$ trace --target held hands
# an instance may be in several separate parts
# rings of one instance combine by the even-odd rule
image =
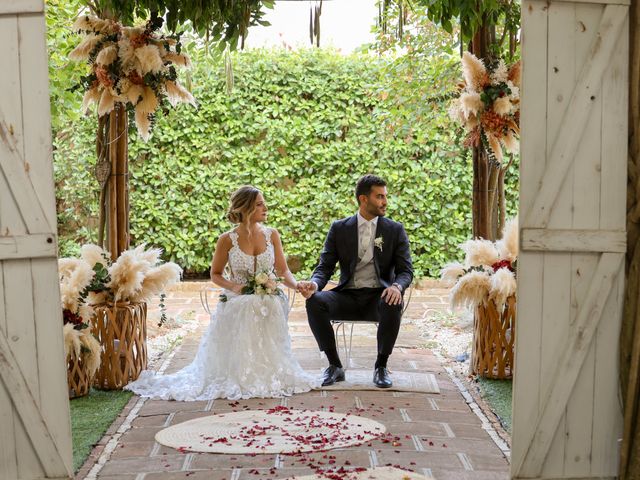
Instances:
[[[240,284],[234,284],[234,285],[230,290],[235,293],[239,295],[242,294],[242,291],[244,287],[244,285]]]
[[[297,283],[296,290],[303,295],[304,298],[307,299],[311,297],[315,292],[317,287],[315,283],[310,281],[301,281]]]
[[[401,304],[402,300],[402,294],[399,289],[395,286],[390,286],[385,289],[382,294],[381,297],[387,304],[392,305],[396,305]]]

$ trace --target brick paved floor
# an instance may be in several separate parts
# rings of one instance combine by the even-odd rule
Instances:
[[[274,479],[313,473],[310,463],[326,468],[331,460],[333,466],[368,467],[379,465],[396,465],[442,480],[488,480],[509,478],[509,464],[503,453],[492,440],[480,420],[470,409],[459,390],[434,355],[422,347],[424,343],[410,319],[421,316],[427,309],[446,309],[446,290],[432,288],[416,291],[405,317],[396,348],[389,362],[389,370],[433,372],[436,376],[441,393],[429,394],[377,391],[349,391],[311,392],[283,399],[254,399],[235,402],[224,400],[205,402],[139,401],[133,400],[122,415],[133,417],[130,428],[110,444],[114,451],[100,470],[95,466],[90,477],[105,480],[139,480],[202,479],[213,480]],[[398,441],[389,443],[378,440],[359,446],[308,455],[304,458],[284,455],[234,455],[182,453],[154,442],[155,432],[186,420],[216,413],[253,408],[268,408],[278,405],[310,409],[321,409],[333,406],[337,412],[352,412],[381,421]],[[166,372],[175,371],[191,361],[197,347],[199,338],[209,319],[200,306],[198,293],[200,286],[192,283],[170,293],[166,301],[169,316],[194,313],[200,325],[178,348]],[[295,354],[305,368],[319,371],[326,364],[318,352],[307,323],[302,300],[298,298],[290,316],[290,331]],[[375,356],[375,327],[361,324],[354,332],[353,367],[372,369]],[[92,453],[93,460],[100,455],[109,439],[108,435]],[[77,475],[83,479],[92,466],[89,461]],[[134,417],[130,409],[140,407]],[[151,309],[150,322],[155,315]]]

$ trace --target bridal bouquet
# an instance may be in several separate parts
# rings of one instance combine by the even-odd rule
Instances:
[[[160,259],[161,249],[146,249],[144,244],[122,253],[115,262],[111,262],[109,254],[97,245],[88,244],[82,247],[80,258],[63,258],[59,260],[60,289],[65,318],[69,318],[71,322],[86,324],[94,313],[94,305],[121,302],[147,302],[156,295],[161,295],[161,308],[164,289],[180,280],[182,269],[176,264],[171,262],[163,263]],[[165,315],[163,310],[160,324],[164,323]]]
[[[485,305],[490,301],[494,302],[498,311],[502,311],[508,297],[516,294],[516,268],[518,253],[518,225],[517,217],[508,221],[505,227],[503,238],[494,243],[485,239],[469,240],[460,246],[466,253],[464,264],[455,262],[447,265],[441,270],[441,278],[453,286],[450,295],[452,309],[459,306],[474,308],[481,304]]]
[[[465,146],[484,147],[492,160],[502,164],[503,156],[502,147],[511,152],[518,152],[518,145],[520,109],[519,111],[520,62],[517,62],[508,67],[502,59],[491,65],[486,65],[470,52],[464,52],[462,59],[462,66],[464,81],[461,85],[461,93],[450,106],[449,113],[452,119],[462,124],[467,132]]]
[[[249,276],[246,283],[241,290],[241,295],[249,295],[253,294],[258,295],[284,295],[284,293],[277,283],[282,281],[282,279],[276,276],[274,272],[270,271],[261,271]],[[221,301],[226,302],[228,299],[224,293],[219,296]]]
[[[181,102],[195,105],[195,99],[177,80],[176,67],[190,67],[191,63],[189,57],[181,52],[181,45],[177,37],[166,37],[156,33],[163,21],[150,21],[143,27],[125,27],[118,22],[89,15],[81,15],[74,24],[74,30],[84,33],[85,37],[69,56],[72,60],[85,61],[90,65],[90,73],[82,79],[80,86],[84,89],[83,110],[93,103],[98,103],[98,115],[102,116],[112,111],[117,103],[128,104],[135,113],[135,123],[141,137],[146,141],[149,137],[154,112],[167,100],[173,106]]]

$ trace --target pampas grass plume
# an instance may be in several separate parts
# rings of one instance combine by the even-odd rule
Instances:
[[[518,140],[513,132],[509,131],[501,140],[507,151],[511,153],[517,153],[519,150],[519,144]]]
[[[487,132],[487,140],[496,160],[501,163],[503,159],[503,154],[501,145],[500,140],[493,135]]]
[[[80,15],[72,25],[72,30],[77,31],[88,31],[93,30],[94,21],[98,19],[94,16],[86,15]]]
[[[100,100],[100,92],[98,87],[93,87],[85,92],[84,97],[83,95],[82,110],[83,112],[87,112],[88,109],[91,104],[96,103]]]
[[[94,244],[86,244],[81,247],[81,253],[80,258],[85,262],[92,268],[98,263],[100,263],[106,266],[107,260],[105,260],[105,256],[108,260],[110,258],[110,254],[104,250],[99,246]]]
[[[136,104],[136,112],[140,112],[146,114],[155,112],[158,106],[158,99],[154,92],[152,88],[145,86],[143,89],[142,97],[140,101]]]
[[[173,262],[169,262],[152,269],[147,273],[142,284],[141,291],[134,297],[134,301],[148,301],[155,295],[159,294],[165,290],[165,288],[178,282],[179,282],[182,274],[182,268]]]
[[[86,300],[88,304],[93,305],[97,305],[105,303],[109,300],[109,296],[108,292],[89,292],[89,293]]]
[[[171,61],[173,63],[182,67],[189,68],[191,67],[191,62],[188,56],[184,54],[180,54],[172,52],[166,52],[163,56],[165,60]]]
[[[84,353],[83,361],[84,361],[88,371],[89,377],[93,376],[99,367],[101,362],[101,345],[91,333],[86,328],[80,331],[79,339],[83,346],[87,348],[89,351]]]
[[[508,297],[515,294],[517,286],[516,280],[512,272],[507,268],[500,268],[491,276],[491,280],[489,298],[495,302],[498,312],[502,311]]]
[[[86,263],[82,261],[76,261],[74,262],[63,262],[64,274],[60,276],[60,284],[61,302],[63,307],[74,313],[78,311],[79,305],[79,298],[80,294],[91,282],[95,274],[91,267]]]
[[[191,105],[196,106],[195,100],[191,93],[179,84],[168,80],[165,84],[166,89],[167,97],[171,105],[174,106],[181,102],[188,103],[193,104]]]
[[[58,267],[60,282],[64,278],[69,276],[77,267],[78,264],[81,260],[74,258],[60,258],[58,261]]]
[[[100,65],[107,66],[114,62],[118,56],[118,51],[115,45],[110,45],[100,50],[100,51],[96,58],[96,63]]]
[[[144,88],[142,85],[132,84],[127,90],[125,94],[128,100],[132,105],[136,106],[143,96],[144,94]]]
[[[135,69],[137,63],[139,66],[139,63],[135,55],[135,50],[131,44],[128,38],[124,37],[118,41],[118,50],[120,58],[122,65],[123,72],[126,74],[132,73],[130,72]]]
[[[111,279],[107,286],[114,291],[115,301],[122,299],[127,300],[140,292],[145,275],[149,268],[147,263],[136,258],[135,254],[131,249],[122,253],[115,263],[113,263],[109,269]]]
[[[94,307],[86,303],[84,303],[79,306],[78,313],[78,315],[82,318],[83,322],[88,323],[90,321],[94,314]]]
[[[461,277],[465,272],[464,266],[458,262],[453,262],[447,264],[441,271],[441,278],[447,285],[451,285],[455,284],[459,277]]]
[[[474,308],[478,305],[485,303],[490,290],[490,277],[486,272],[472,271],[461,277],[452,289],[450,293],[451,308],[461,307]]]
[[[460,245],[465,253],[465,266],[467,267],[484,265],[486,266],[490,266],[499,261],[499,254],[495,246],[490,240],[478,239],[476,240],[469,240]]]
[[[116,98],[112,95],[109,88],[105,88],[102,93],[99,104],[98,109],[98,115],[102,116],[112,111],[115,106],[115,102]]]
[[[162,254],[162,249],[160,248],[145,250],[147,244],[142,244],[134,249],[134,254],[139,260],[147,263],[151,267],[155,267],[158,263],[160,259],[160,255]]]
[[[146,45],[139,48],[135,49],[134,54],[139,61],[141,66],[143,75],[150,72],[156,73],[163,70],[164,65],[157,46],[151,45]]]
[[[503,232],[503,238],[495,243],[502,259],[506,259],[513,262],[517,259],[519,251],[519,241],[518,220],[517,216],[506,222]]]
[[[80,354],[81,348],[81,343],[79,337],[79,331],[74,329],[72,324],[69,323],[63,326],[64,350],[65,354],[65,358],[68,359],[72,352],[77,356],[81,355]]]
[[[510,113],[513,107],[513,106],[508,96],[500,97],[495,100],[493,104],[493,109],[497,114],[502,116],[506,115]]]
[[[90,53],[102,38],[102,35],[89,34],[85,37],[75,49],[70,52],[69,57],[72,60],[80,61],[84,61],[88,59]]]
[[[499,63],[495,69],[491,74],[491,79],[493,84],[506,83],[508,76],[508,71],[505,63],[503,59],[500,59]]]
[[[136,106],[135,115],[135,120],[136,126],[140,135],[145,142],[150,138],[151,121],[148,113],[140,112]]]
[[[482,110],[484,105],[482,101],[479,93],[475,92],[466,92],[460,95],[460,102],[461,108],[465,116],[465,118],[469,118],[471,115],[475,116]]]
[[[469,52],[463,52],[462,65],[463,75],[466,85],[473,90],[478,91],[482,90],[484,86],[488,83],[488,77],[486,69],[482,61],[480,60],[474,55]]]

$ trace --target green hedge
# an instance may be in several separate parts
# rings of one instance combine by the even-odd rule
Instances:
[[[224,68],[201,53],[193,55],[192,90],[199,103],[198,109],[183,105],[157,120],[151,140],[146,145],[133,136],[130,145],[131,175],[131,229],[133,245],[144,242],[166,249],[165,259],[175,261],[191,272],[206,272],[217,237],[232,226],[224,219],[229,195],[239,185],[251,183],[263,190],[270,209],[269,224],[280,230],[287,254],[301,257],[304,275],[313,269],[331,220],[354,214],[356,207],[353,191],[357,178],[370,171],[387,178],[390,197],[388,216],[405,224],[411,241],[417,276],[435,276],[444,263],[460,256],[457,245],[470,236],[471,167],[469,154],[461,147],[461,132],[452,125],[446,114],[446,104],[434,104],[431,114],[418,125],[401,125],[406,116],[385,106],[383,63],[374,57],[348,56],[321,50],[309,50],[297,52],[254,50],[233,55],[235,84],[232,94],[226,94]],[[95,117],[91,117],[58,132],[54,146],[62,252],[72,250],[78,242],[95,239],[97,192],[93,178]],[[455,72],[456,58],[439,57],[432,74],[442,76],[443,67]],[[510,189],[515,192],[514,175],[509,176]]]

